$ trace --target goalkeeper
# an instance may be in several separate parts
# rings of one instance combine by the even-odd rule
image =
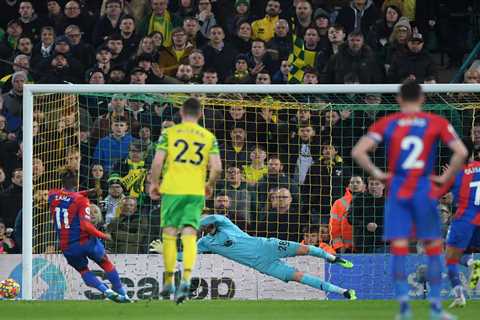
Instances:
[[[252,268],[262,273],[286,282],[295,281],[323,291],[340,294],[350,300],[356,300],[356,295],[354,289],[345,289],[322,280],[318,277],[298,271],[281,260],[281,258],[307,255],[325,259],[329,262],[338,264],[343,267],[349,269],[353,267],[352,263],[339,257],[332,255],[317,247],[273,238],[252,237],[238,228],[234,223],[224,216],[216,214],[212,215],[204,215],[201,220],[201,229],[208,234],[197,241],[198,253],[212,253],[217,254],[241,264]],[[151,251],[162,252],[162,243],[158,240],[151,243]]]

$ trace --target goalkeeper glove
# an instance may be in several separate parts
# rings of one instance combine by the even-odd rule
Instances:
[[[150,247],[149,251],[151,252],[155,252],[161,254],[163,251],[163,245],[160,239],[156,239],[150,243]]]

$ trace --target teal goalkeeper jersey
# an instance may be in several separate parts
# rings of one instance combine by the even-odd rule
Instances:
[[[216,226],[216,233],[213,235],[207,235],[198,240],[197,244],[199,253],[209,252],[220,255],[224,257],[250,267],[254,267],[260,263],[266,256],[272,255],[272,252],[267,252],[265,244],[266,238],[253,237],[244,232],[240,229],[226,217],[221,215],[209,215],[201,220],[202,226],[213,224]]]

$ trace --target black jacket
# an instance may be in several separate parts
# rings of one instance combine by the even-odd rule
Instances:
[[[352,4],[343,8],[339,13],[336,22],[344,27],[347,34],[351,33],[355,28],[356,14],[361,15],[360,30],[365,36],[367,34],[370,28],[376,21],[379,17],[379,12],[378,10],[371,0],[368,0],[366,4],[366,8],[363,12],[363,14],[359,13],[357,9]]]
[[[237,50],[232,46],[226,42],[223,48],[220,52],[208,44],[202,50],[204,55],[205,61],[205,69],[212,68],[218,72],[219,82],[223,82],[225,78],[232,73],[234,67],[237,54]]]
[[[343,84],[345,76],[350,73],[355,73],[359,78],[361,84],[377,83],[381,83],[383,77],[382,72],[377,63],[373,52],[368,46],[364,45],[358,54],[354,54],[349,48],[347,44],[343,44],[337,53],[331,57],[325,69],[325,76],[328,83]]]
[[[7,228],[13,228],[15,224],[15,220],[18,213],[22,207],[22,187],[14,184],[11,184],[4,192],[0,194],[0,205],[1,209],[0,218],[4,221]]]
[[[422,52],[416,53],[409,51],[397,54],[393,57],[391,65],[387,75],[388,81],[394,83],[399,83],[404,81],[410,75],[415,75],[417,83],[423,83],[426,77],[432,76],[437,77],[437,71],[432,57],[424,50],[420,51]]]

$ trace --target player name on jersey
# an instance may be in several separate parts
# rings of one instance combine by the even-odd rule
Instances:
[[[426,119],[422,118],[404,118],[406,119],[401,119],[397,122],[400,127],[409,126],[423,127],[427,125],[427,123]]]
[[[480,167],[469,167],[471,168],[466,168],[464,171],[464,173],[465,175],[469,175],[477,173],[480,173]]]

